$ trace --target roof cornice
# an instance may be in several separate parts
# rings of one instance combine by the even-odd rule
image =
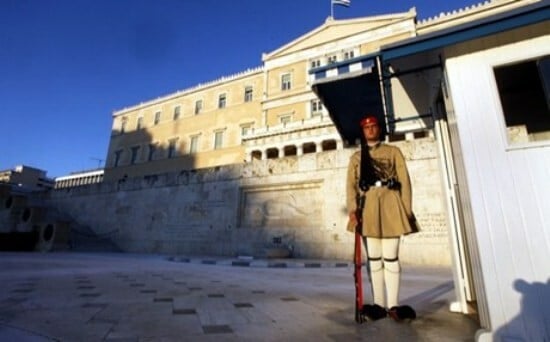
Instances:
[[[335,20],[329,16],[322,25],[282,46],[275,50],[268,53],[264,53],[262,56],[262,61],[264,62],[276,56],[287,49],[327,29],[332,27],[363,23],[371,23],[379,21],[389,21],[396,20],[394,21],[405,20],[416,17],[416,8],[412,7],[409,11],[400,13],[391,14],[374,16],[357,18],[340,20]],[[388,23],[382,23],[380,26],[386,25]]]

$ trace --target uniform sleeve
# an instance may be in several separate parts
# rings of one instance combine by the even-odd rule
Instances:
[[[356,201],[358,176],[357,172],[359,159],[357,153],[350,157],[350,160],[348,165],[346,185],[346,198],[348,213],[356,210]]]
[[[409,217],[413,216],[412,215],[412,192],[410,179],[406,164],[405,159],[401,151],[397,147],[395,155],[395,165],[397,177],[401,185],[400,193],[403,205],[406,212]]]

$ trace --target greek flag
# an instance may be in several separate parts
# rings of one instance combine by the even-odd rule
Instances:
[[[347,7],[349,7],[351,3],[351,0],[331,0],[332,5],[341,5]]]

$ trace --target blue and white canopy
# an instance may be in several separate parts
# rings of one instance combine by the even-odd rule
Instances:
[[[312,88],[328,111],[343,140],[352,145],[356,143],[363,136],[358,122],[367,114],[377,116],[383,122],[384,113],[379,74],[377,64],[376,55],[366,55],[313,69],[309,72],[313,77]]]

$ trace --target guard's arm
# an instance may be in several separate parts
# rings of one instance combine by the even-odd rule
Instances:
[[[412,191],[410,179],[406,164],[405,159],[402,153],[399,149],[397,149],[394,157],[395,167],[396,172],[398,180],[400,183],[400,194],[403,205],[407,215],[412,218]]]

